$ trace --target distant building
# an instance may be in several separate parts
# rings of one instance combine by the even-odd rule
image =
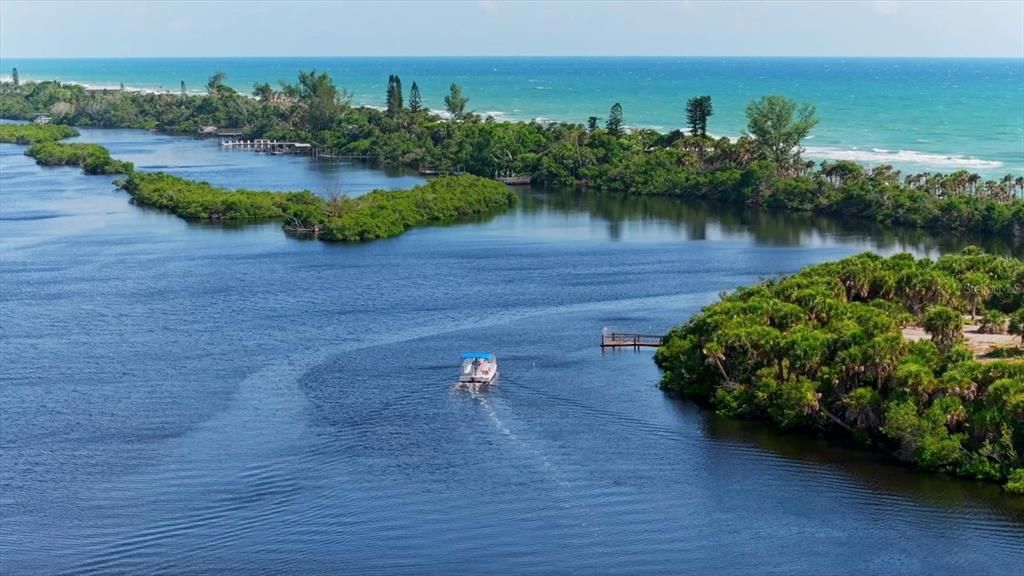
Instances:
[[[218,134],[218,127],[211,125],[207,125],[209,126],[204,126],[199,129],[199,134],[206,136],[212,136]]]
[[[43,114],[39,114],[34,118],[33,123],[41,125],[49,124],[52,120],[50,116]]]

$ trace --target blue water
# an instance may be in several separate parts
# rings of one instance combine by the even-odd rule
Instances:
[[[949,235],[851,229],[818,218],[714,210],[673,200],[527,192],[515,209],[488,220],[454,226],[421,228],[390,240],[346,246],[289,238],[276,223],[236,228],[194,223],[135,205],[104,176],[84,176],[78,168],[39,168],[18,145],[1,144],[0,166],[0,574],[624,574],[819,575],[1014,574],[1024,562],[1024,503],[988,485],[909,471],[870,454],[721,418],[660,393],[650,352],[603,353],[596,343],[603,326],[659,332],[691,316],[725,289],[866,250],[887,254],[905,250],[935,255],[960,247]],[[213,142],[126,130],[83,130],[80,140],[101,143],[120,159],[229,187],[306,187],[319,191],[338,184],[348,193],[410,185],[418,176],[221,149]],[[497,387],[480,395],[452,390],[461,351],[496,352],[503,374]]]
[[[6,74],[15,65],[23,79],[57,79],[91,84],[177,91],[183,79],[190,90],[200,90],[214,70],[227,71],[229,84],[248,93],[256,82],[294,81],[298,69],[323,69],[352,94],[353,103],[382,106],[389,73],[399,73],[407,90],[416,80],[429,107],[443,109],[443,97],[452,81],[462,85],[472,110],[501,119],[542,119],[584,122],[591,114],[605,119],[613,102],[622,103],[627,125],[669,130],[682,126],[684,100],[693,95],[711,94],[715,110],[708,129],[716,135],[737,136],[745,127],[744,106],[751,100],[765,94],[781,94],[816,105],[821,121],[806,143],[808,157],[819,159],[848,159],[868,164],[891,163],[906,171],[952,171],[964,168],[990,177],[1024,173],[1024,59],[835,59],[771,58],[315,58],[179,59],[0,59],[0,69]]]

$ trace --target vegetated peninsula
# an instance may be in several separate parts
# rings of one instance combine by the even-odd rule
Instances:
[[[885,259],[872,253],[807,268],[791,276],[736,290],[669,333],[655,360],[663,370],[662,389],[709,405],[724,415],[767,420],[781,428],[817,430],[845,436],[882,449],[921,468],[1003,483],[1007,491],[1024,495],[1024,263],[1016,259],[988,255],[974,248],[933,261],[904,254]],[[931,339],[914,339],[909,336],[924,329]]]
[[[294,192],[277,192],[227,189],[166,174],[135,171],[131,163],[112,159],[105,148],[96,144],[62,143],[57,139],[78,135],[74,129],[64,125],[0,124],[0,142],[31,144],[26,153],[42,165],[79,165],[88,174],[127,174],[118,184],[139,204],[163,209],[184,218],[229,221],[282,220],[287,231],[312,235],[327,241],[358,242],[397,236],[414,227],[452,222],[469,217],[499,212],[514,204],[517,197],[509,188],[497,181],[469,175],[445,176],[409,190],[397,191],[378,190],[356,198],[341,196],[324,198],[308,191]]]
[[[747,105],[748,134],[735,140],[708,137],[707,128],[715,113],[711,96],[696,96],[685,102],[686,131],[627,130],[627,111],[615,103],[604,121],[593,115],[587,123],[497,122],[470,112],[470,97],[453,83],[440,113],[430,112],[414,81],[407,95],[398,76],[389,77],[385,110],[350,106],[348,96],[326,73],[300,72],[296,84],[258,84],[250,97],[228,87],[223,72],[211,76],[204,95],[139,93],[123,91],[88,91],[79,86],[48,82],[0,85],[0,117],[24,119],[47,113],[54,121],[84,126],[148,128],[174,133],[196,134],[204,128],[230,129],[244,137],[308,143],[327,154],[369,157],[382,164],[407,166],[438,173],[463,171],[483,177],[522,175],[552,186],[577,186],[620,193],[675,196],[871,220],[893,225],[1000,235],[1020,241],[1024,236],[1024,178],[1011,176],[988,181],[967,172],[903,174],[889,165],[868,169],[848,161],[814,163],[801,158],[801,143],[818,121],[813,107],[778,96],[766,96]]]

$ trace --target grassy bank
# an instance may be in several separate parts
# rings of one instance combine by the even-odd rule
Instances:
[[[970,251],[933,260],[917,260],[906,254],[887,259],[867,254],[805,269],[792,276],[735,291],[671,332],[655,357],[663,372],[663,390],[709,404],[724,415],[767,420],[780,427],[847,435],[922,468],[1004,483],[1008,491],[1024,491],[1024,364],[1018,360],[979,361],[963,343],[964,314],[988,320],[990,330],[1024,333],[1024,262]],[[912,324],[925,327],[932,339],[909,342],[902,337],[902,328]]]

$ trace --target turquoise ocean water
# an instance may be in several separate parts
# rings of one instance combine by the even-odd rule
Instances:
[[[744,104],[763,94],[781,94],[816,105],[821,122],[805,145],[811,159],[853,160],[869,165],[889,163],[907,171],[975,171],[989,177],[1024,174],[1024,59],[595,58],[342,58],[20,59],[0,58],[0,67],[6,78],[16,66],[22,79],[58,79],[86,84],[177,91],[183,79],[190,91],[199,91],[214,70],[226,71],[231,85],[247,93],[256,82],[292,81],[300,69],[324,70],[351,93],[354,104],[383,105],[388,74],[400,74],[406,91],[416,80],[429,107],[443,108],[443,97],[452,81],[462,85],[472,110],[501,119],[585,121],[591,114],[605,119],[612,103],[622,102],[627,125],[669,130],[682,126],[684,99],[694,95],[711,94],[715,110],[708,129],[716,135],[736,136],[744,132]]]

